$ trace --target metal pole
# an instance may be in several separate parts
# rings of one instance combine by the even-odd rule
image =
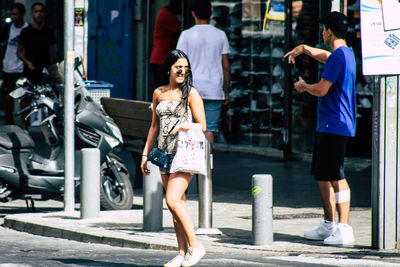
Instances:
[[[163,188],[161,180],[161,176],[158,167],[148,161],[147,166],[150,171],[150,175],[143,175],[143,196],[144,200],[143,209],[143,227],[144,231],[149,231],[154,232],[162,230],[163,216]]]
[[[152,29],[151,27],[152,23],[151,0],[147,0],[146,5],[146,12],[145,35],[145,62],[150,62],[151,51]],[[145,85],[145,97],[146,101],[147,101],[151,100],[152,96],[150,93],[150,64],[145,64],[146,70],[144,74]]]
[[[371,229],[371,244],[373,249],[381,249],[385,248],[384,244],[383,231],[384,212],[383,211],[384,204],[383,199],[384,193],[383,189],[384,183],[384,165],[385,159],[384,146],[383,142],[385,133],[384,123],[385,117],[385,111],[383,107],[386,106],[385,102],[386,96],[385,98],[386,93],[384,84],[381,91],[380,88],[383,77],[375,76],[374,92],[373,99],[372,137],[372,171],[371,194],[371,208],[372,212]]]
[[[272,208],[273,204],[272,199],[272,176],[265,174],[255,174],[252,178],[252,223],[253,245],[267,245],[273,243],[273,233],[272,229],[273,225]]]
[[[398,249],[400,245],[399,232],[400,234],[400,212],[398,207],[400,206],[400,196],[399,198],[400,186],[399,179],[400,175],[399,166],[400,162],[399,157],[400,143],[399,126],[400,114],[399,110],[400,102],[400,75],[385,75],[380,77],[376,81],[373,98],[373,119],[372,166],[372,190],[371,194],[372,218],[372,247],[376,249]]]
[[[222,234],[218,229],[212,228],[212,178],[213,160],[213,156],[211,152],[211,144],[205,139],[205,154],[206,159],[207,175],[198,175],[198,180],[199,202],[199,228],[196,232],[196,234]]]
[[[207,176],[199,175],[198,187],[199,193],[199,228],[212,228],[212,155],[210,152],[210,144],[206,139],[205,145],[206,149],[205,150],[206,156],[207,172]]]
[[[64,179],[65,177],[64,186],[64,212],[72,212],[74,208],[75,195],[74,190],[74,146],[75,148],[74,139],[74,83],[73,79],[74,63],[75,54],[74,49],[74,1],[64,0],[64,76],[65,79],[64,84],[64,146],[65,150]]]
[[[292,151],[292,87],[293,81],[291,73],[291,67],[287,60],[285,60],[284,69],[285,78],[284,81],[285,88],[284,107],[284,120],[283,143],[283,150],[284,160],[290,160],[291,155]],[[285,0],[286,17],[285,20],[285,47],[286,51],[290,51],[292,48],[292,0]]]
[[[98,218],[100,214],[100,153],[99,149],[95,148],[86,148],[81,150],[81,191],[80,200],[81,204],[80,209],[81,215],[81,219]]]

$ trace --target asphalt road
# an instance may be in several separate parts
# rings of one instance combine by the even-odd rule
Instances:
[[[0,227],[0,266],[42,267],[47,266],[109,266],[114,267],[163,266],[164,263],[175,256],[175,252],[158,250],[144,249],[136,249],[113,247],[105,245],[84,243],[61,239],[37,236]],[[322,266],[322,264],[299,263],[265,257],[250,253],[245,253],[238,255],[215,253],[208,253],[204,259],[197,266]]]
[[[50,266],[105,266],[131,267],[142,266],[163,266],[163,264],[175,256],[175,252],[159,250],[122,248],[105,245],[85,243],[62,239],[38,236],[16,231],[11,229],[0,227],[0,267],[7,266],[35,267]],[[320,265],[298,263],[279,259],[260,257],[260,253],[246,252],[239,255],[217,253],[209,252],[206,256],[197,266],[311,266],[318,266]],[[15,200],[5,203],[0,203],[0,225],[3,224],[4,218],[7,214],[24,213],[32,212],[26,209],[25,201],[19,200]],[[61,211],[63,208],[63,203],[58,201],[48,200],[50,201],[36,201],[35,205],[37,212],[48,212]],[[265,254],[265,256],[277,256]]]
[[[113,247],[106,245],[84,243],[61,239],[37,236],[0,227],[0,267],[34,267],[75,266],[79,267],[86,266],[139,267],[163,266],[164,263],[175,256],[175,252],[149,249],[136,249]],[[244,251],[240,254],[233,254],[209,252],[197,266],[216,266],[220,267],[229,266],[312,266],[398,266],[397,264],[386,262],[387,263],[371,260],[349,259],[334,258],[312,257],[301,255],[277,255],[258,253]]]

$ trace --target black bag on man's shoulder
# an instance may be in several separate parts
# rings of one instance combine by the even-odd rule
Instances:
[[[148,160],[154,164],[155,165],[161,168],[167,169],[169,165],[170,161],[170,159],[167,153],[164,151],[156,147],[153,147],[151,151],[148,155]]]

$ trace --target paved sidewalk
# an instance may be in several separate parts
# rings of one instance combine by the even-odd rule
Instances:
[[[234,204],[227,202],[215,202],[213,208],[214,219],[213,226],[221,231],[223,235],[202,235],[198,238],[209,252],[234,253],[255,253],[265,256],[301,256],[319,258],[363,259],[374,260],[383,263],[400,263],[397,251],[378,251],[370,249],[370,208],[360,208],[352,210],[352,223],[354,227],[356,242],[353,247],[346,247],[324,246],[322,242],[305,240],[302,236],[304,232],[318,225],[322,215],[322,210],[315,208],[300,208],[274,207],[274,221],[273,225],[274,241],[271,245],[261,246],[255,246],[251,245],[252,234],[251,229],[251,204]],[[176,250],[176,241],[171,216],[164,203],[163,216],[163,232],[143,232],[142,227],[142,197],[135,196],[135,209],[127,211],[101,211],[99,218],[81,220],[79,211],[68,214],[61,212],[44,212],[7,215],[4,222],[5,227],[38,235],[75,240],[77,241],[98,243],[124,247]],[[193,221],[197,224],[198,201],[189,195],[188,205]],[[235,196],[224,195],[217,197],[231,198]]]
[[[309,162],[283,162],[276,159],[244,154],[226,153],[214,154],[213,226],[221,231],[223,235],[202,235],[198,237],[208,252],[245,253],[256,253],[263,256],[307,256],[321,258],[342,258],[374,260],[374,267],[377,261],[383,264],[400,263],[399,251],[378,251],[370,249],[371,231],[371,212],[369,199],[370,191],[365,193],[365,188],[359,184],[352,192],[353,201],[350,222],[354,230],[356,241],[353,247],[324,246],[321,242],[304,240],[303,233],[317,226],[322,218],[323,213],[319,203],[319,194],[316,190],[315,183],[308,175]],[[79,211],[68,214],[62,211],[62,202],[59,211],[15,214],[7,215],[4,220],[4,226],[14,229],[40,235],[70,239],[85,242],[92,242],[124,247],[148,248],[176,250],[176,241],[171,216],[164,202],[163,217],[163,232],[146,232],[142,230],[143,215],[141,190],[135,190],[134,209],[126,211],[101,211],[99,218],[81,220]],[[274,241],[270,246],[252,246],[252,213],[250,188],[252,176],[248,173],[272,173],[274,178],[274,192],[273,225]],[[364,180],[364,185],[369,178],[364,176],[370,171],[370,162],[355,159],[348,163],[352,167],[346,172],[353,177],[352,184]],[[197,195],[188,195],[188,206],[195,226],[198,226],[198,206]]]
[[[318,225],[322,215],[322,210],[314,208],[299,208],[295,209],[282,207],[274,207],[274,243],[267,246],[251,246],[252,241],[251,216],[251,205],[222,202],[216,202],[213,206],[213,227],[217,228],[224,234],[211,236],[199,235],[200,239],[210,251],[219,251],[228,249],[243,249],[254,251],[276,252],[285,254],[289,253],[327,253],[360,252],[368,248],[370,244],[369,237],[370,225],[366,222],[370,221],[370,209],[356,209],[352,214],[353,224],[358,226],[355,230],[356,242],[354,248],[345,248],[324,246],[319,242],[310,242],[302,238],[303,232]],[[171,216],[164,202],[163,215],[163,232],[143,232],[142,227],[143,218],[142,201],[142,196],[135,196],[135,209],[126,211],[101,211],[99,219],[80,219],[80,212],[66,213],[62,211],[56,212],[49,212],[27,213],[8,215],[5,218],[4,226],[18,230],[40,235],[71,239],[86,242],[94,242],[126,247],[157,248],[172,250],[176,249],[176,243]],[[198,219],[198,202],[194,196],[189,196],[188,205],[194,223],[197,224]],[[226,195],[221,197],[231,198],[235,196]]]

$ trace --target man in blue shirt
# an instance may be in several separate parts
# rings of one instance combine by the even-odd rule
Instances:
[[[348,25],[346,16],[339,12],[331,12],[321,20],[323,27],[322,36],[325,44],[330,46],[332,53],[327,51],[302,44],[296,47],[284,56],[293,65],[296,57],[303,53],[312,57],[325,65],[320,81],[313,84],[306,83],[301,76],[294,86],[298,92],[306,92],[319,97],[318,112],[318,120],[311,172],[315,177],[319,185],[324,211],[324,219],[317,228],[304,234],[305,238],[313,240],[323,240],[326,245],[346,245],[354,243],[354,236],[352,228],[348,223],[350,207],[350,188],[344,176],[344,160],[347,142],[348,138],[355,136],[356,120],[356,110],[355,89],[356,67],[353,50],[347,46],[345,39]],[[339,222],[335,224],[335,217],[336,205],[339,213]]]

